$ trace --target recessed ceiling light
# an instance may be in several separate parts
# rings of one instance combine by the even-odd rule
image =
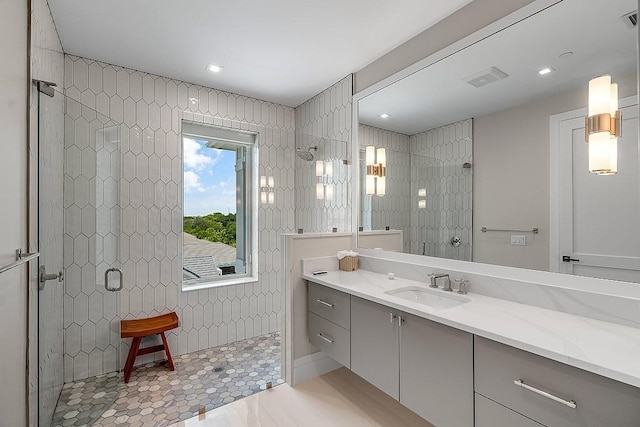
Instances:
[[[380,118],[381,118],[385,119],[390,117],[389,114],[385,113],[381,113],[383,114],[380,114]]]
[[[546,67],[538,71],[539,75],[545,75],[550,73],[554,71],[554,68],[550,67]]]
[[[208,71],[216,73],[220,72],[222,69],[223,68],[217,65],[212,64],[208,64],[207,69]]]

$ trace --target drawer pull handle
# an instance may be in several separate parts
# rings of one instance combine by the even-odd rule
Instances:
[[[329,303],[320,299],[317,299],[316,301],[321,304],[326,306],[330,308],[333,308],[334,306],[334,304]]]
[[[545,397],[567,406],[573,409],[577,409],[577,405],[574,400],[568,401],[553,395],[544,391],[531,386],[525,383],[520,379],[514,380],[514,384],[525,389]]]
[[[333,344],[334,342],[334,340],[326,337],[320,333],[315,334],[320,338],[328,343]]]

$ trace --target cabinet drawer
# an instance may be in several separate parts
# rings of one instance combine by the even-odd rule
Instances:
[[[403,312],[402,316],[405,320],[400,328],[400,402],[404,405],[436,426],[457,427],[468,427],[473,425],[474,398],[473,383],[473,336],[465,332]]]
[[[637,427],[640,422],[640,389],[511,347],[479,337],[475,337],[475,391],[544,425],[556,427]],[[574,401],[577,408],[572,408],[526,388],[514,384],[518,379],[527,385],[567,401]]]
[[[488,399],[481,395],[475,394],[475,427],[544,427],[544,426],[507,408]]]
[[[343,328],[309,311],[308,316],[308,332],[310,342],[323,351],[332,358],[344,366],[350,368],[350,332]]]
[[[324,286],[309,282],[308,293],[308,310],[346,329],[350,329],[350,295]]]

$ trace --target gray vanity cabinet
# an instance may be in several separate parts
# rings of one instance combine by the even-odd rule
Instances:
[[[473,335],[447,326],[412,315],[403,313],[400,334],[400,402],[407,407],[436,426],[451,427],[468,427],[473,425],[474,412],[473,371]]]
[[[352,296],[351,301],[351,370],[398,401],[399,398],[399,388],[398,311],[385,306]]]
[[[475,392],[488,398],[543,425],[552,427],[640,427],[640,389],[567,365],[480,337],[475,338]]]
[[[516,412],[478,394],[476,394],[475,401],[475,427],[544,427],[544,426]]]
[[[410,409],[436,426],[449,427],[468,427],[473,425],[473,335],[375,303],[352,296],[351,303],[351,370],[391,396]]]
[[[327,354],[437,427],[640,427],[640,388],[635,387],[481,337],[342,292],[309,283],[309,340]]]
[[[350,300],[350,295],[327,287],[310,282],[308,290],[308,333],[310,342],[345,367],[350,368]]]

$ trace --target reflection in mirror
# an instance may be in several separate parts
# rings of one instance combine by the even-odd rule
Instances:
[[[403,252],[471,261],[472,215],[472,175],[470,167],[472,161],[471,120],[465,120],[454,124],[408,136],[361,124],[359,135],[361,147],[370,145],[387,150],[386,187],[385,196],[367,195],[366,186],[361,186],[360,203],[360,225],[363,231],[391,229],[403,231]],[[360,159],[360,180],[365,183],[367,168],[362,151]]]
[[[636,0],[564,0],[461,50],[358,101],[360,150],[369,145],[388,147],[387,190],[385,197],[360,195],[362,229],[402,229],[404,252],[470,260],[487,263],[640,282],[640,196],[637,89],[638,29],[627,16],[637,11]],[[619,86],[619,100],[622,113],[622,135],[618,143],[618,174],[610,176],[597,176],[588,172],[588,148],[584,134],[589,80],[608,73]],[[459,237],[460,246],[453,246],[451,237]],[[400,175],[393,181],[395,161]]]
[[[289,183],[295,186],[295,219],[296,229],[303,229],[304,233],[313,232],[330,232],[335,228],[340,232],[347,232],[351,230],[351,214],[348,146],[346,141],[304,135],[296,135],[295,182]]]

